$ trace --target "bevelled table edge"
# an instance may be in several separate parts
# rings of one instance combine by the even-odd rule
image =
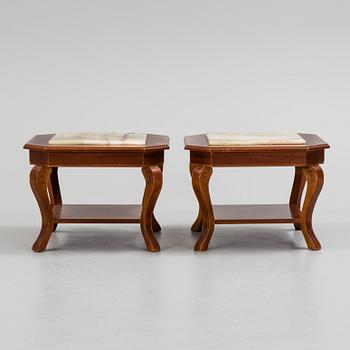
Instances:
[[[318,139],[320,143],[315,145],[263,145],[241,146],[210,146],[207,141],[206,134],[189,135],[184,137],[184,149],[186,150],[200,152],[222,152],[233,153],[237,152],[252,153],[264,152],[285,151],[308,151],[325,149],[329,149],[331,146],[317,135],[315,134],[297,133],[305,139],[305,137],[314,137]],[[191,143],[190,139],[195,137],[205,139],[205,144],[197,144]]]
[[[122,146],[90,145],[62,145],[36,144],[32,141],[39,137],[43,137],[47,136],[48,140],[56,134],[39,134],[34,136],[27,142],[23,145],[23,149],[26,149],[30,151],[53,152],[146,152],[150,152],[155,151],[166,150],[170,149],[170,140],[168,135],[151,134],[147,134],[146,145],[142,146]],[[158,137],[163,140],[160,144],[147,145],[147,141],[148,141],[150,137]]]

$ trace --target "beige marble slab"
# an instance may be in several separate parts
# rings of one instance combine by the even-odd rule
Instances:
[[[146,143],[147,134],[143,133],[117,133],[113,132],[109,133],[102,133],[80,132],[64,132],[55,134],[54,137],[49,140],[49,144],[54,145],[121,145],[119,146],[145,145]]]
[[[278,145],[301,144],[299,145],[305,144],[305,140],[298,134],[294,132],[233,132],[231,133],[207,133],[206,135],[210,146],[232,146],[255,145]]]

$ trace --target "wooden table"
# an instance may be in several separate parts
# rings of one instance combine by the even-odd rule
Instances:
[[[40,209],[42,220],[42,224],[40,233],[32,248],[36,253],[45,250],[51,235],[59,223],[139,223],[148,251],[156,252],[161,249],[153,233],[162,230],[153,213],[162,185],[162,175],[164,159],[164,150],[169,149],[169,137],[160,135],[148,135],[145,146],[104,146],[70,145],[66,146],[49,145],[48,141],[55,135],[35,135],[23,148],[29,149],[30,163],[34,165],[30,175],[30,184]],[[61,194],[58,177],[58,167],[140,167],[146,182],[142,205],[68,205],[62,204]]]
[[[213,233],[215,224],[293,223],[297,230],[301,229],[309,250],[319,250],[321,246],[313,230],[312,223],[312,216],[315,205],[323,185],[324,177],[320,164],[324,163],[324,152],[330,146],[316,135],[310,134],[298,134],[305,139],[306,143],[302,145],[239,146],[209,146],[206,135],[185,136],[185,149],[190,151],[190,168],[193,188],[199,203],[199,211],[198,216],[191,229],[195,232],[202,232],[194,247],[196,251],[206,251]],[[212,205],[209,189],[209,181],[214,167],[260,167],[263,166],[295,166],[295,176],[288,204],[238,205]],[[301,210],[301,200],[304,187],[307,181],[307,189],[304,202]]]

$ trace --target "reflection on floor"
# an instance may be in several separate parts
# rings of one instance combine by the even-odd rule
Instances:
[[[39,228],[32,225],[27,227],[0,227],[1,317],[0,321],[1,341],[3,349],[191,349],[345,349],[350,323],[350,284],[348,280],[350,261],[350,242],[346,224],[323,224],[315,227],[323,247],[319,252],[308,251],[300,232],[295,232],[292,225],[275,225],[217,226],[209,251],[200,254],[192,250],[198,234],[191,234],[187,225],[166,226],[158,236],[162,249],[160,253],[147,253],[137,225],[61,225],[53,236],[46,252],[37,254],[29,250]]]

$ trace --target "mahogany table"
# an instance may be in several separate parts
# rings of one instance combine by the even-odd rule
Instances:
[[[161,249],[153,233],[162,230],[153,213],[157,199],[160,193],[162,185],[162,175],[164,159],[164,150],[169,149],[169,138],[165,136],[148,134],[145,146],[117,146],[105,145],[99,146],[93,145],[49,145],[48,141],[55,135],[50,134],[46,135],[36,135],[23,147],[29,150],[30,162],[34,166],[30,174],[30,184],[40,209],[42,221],[41,231],[32,248],[36,253],[45,250],[51,235],[59,223],[139,223],[148,251],[156,252]],[[142,205],[80,205],[62,204],[61,194],[58,177],[58,167],[140,167],[146,182]]]
[[[185,137],[185,149],[190,151],[190,168],[193,188],[199,204],[199,211],[198,216],[191,228],[193,232],[202,232],[194,247],[195,251],[203,251],[207,250],[216,224],[293,223],[297,231],[301,229],[309,250],[319,250],[321,246],[314,232],[312,225],[312,216],[315,205],[323,185],[324,176],[320,164],[324,163],[324,152],[330,146],[316,135],[310,134],[298,134],[305,139],[306,143],[301,145],[235,146],[209,146],[206,134]],[[295,176],[288,204],[234,205],[212,205],[209,189],[209,183],[213,167],[259,167],[262,166],[295,166]],[[303,205],[301,210],[301,200],[304,187],[307,181],[307,189]]]

